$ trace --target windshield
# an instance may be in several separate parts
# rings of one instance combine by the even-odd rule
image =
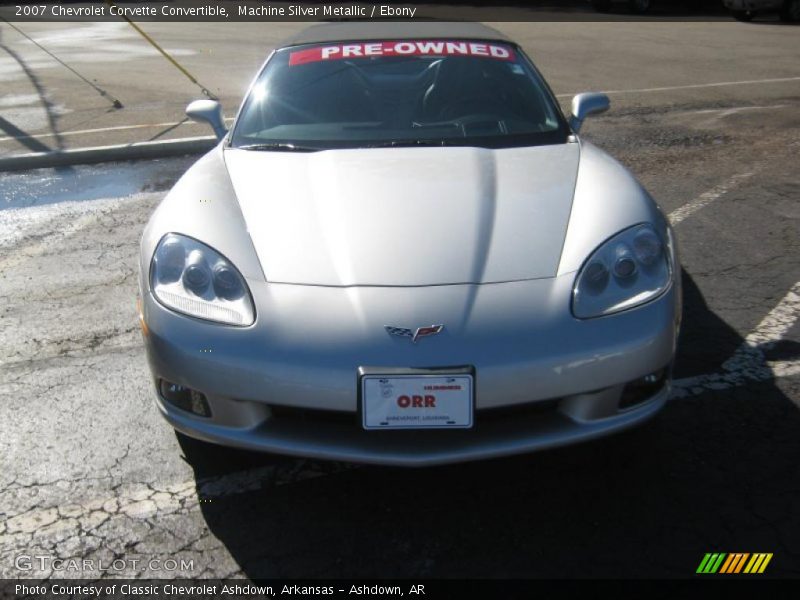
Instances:
[[[238,118],[230,141],[233,147],[267,150],[313,150],[340,148],[414,145],[463,145],[496,148],[561,143],[566,141],[568,129],[553,97],[536,71],[514,45],[494,42],[409,40],[296,46],[276,51],[255,83]]]

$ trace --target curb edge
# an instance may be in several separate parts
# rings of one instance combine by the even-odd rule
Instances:
[[[139,142],[130,144],[82,148],[60,151],[33,153],[0,157],[0,172],[108,162],[160,158],[192,154],[199,154],[211,150],[219,141],[213,136],[196,137],[156,141]]]

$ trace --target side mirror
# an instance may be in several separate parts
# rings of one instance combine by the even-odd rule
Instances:
[[[204,121],[209,123],[218,139],[222,139],[227,134],[227,129],[225,126],[220,103],[214,100],[209,100],[197,100],[190,103],[185,110],[186,115],[194,121]]]
[[[578,133],[586,117],[593,114],[599,114],[608,110],[610,106],[610,101],[607,95],[600,93],[582,93],[575,96],[572,101],[572,115],[569,120],[573,132]]]

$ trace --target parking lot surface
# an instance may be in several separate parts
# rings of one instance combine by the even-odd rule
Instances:
[[[379,468],[240,452],[178,439],[156,411],[135,312],[138,242],[149,214],[191,158],[2,174],[0,193],[0,577],[144,576],[149,577],[692,577],[706,552],[774,552],[766,575],[800,577],[800,178],[800,56],[795,27],[733,23],[517,23],[496,25],[523,44],[565,104],[575,91],[610,91],[612,111],[585,124],[583,134],[631,169],[674,221],[682,257],[685,309],[674,395],[661,415],[643,428],[606,440],[509,459],[416,470]],[[226,26],[153,24],[160,36],[184,54],[203,80],[213,82],[230,111],[271,44],[294,25]],[[193,90],[166,93],[145,76],[151,56],[127,54],[124,94],[139,100],[152,93],[155,119],[143,109],[140,124],[174,122]],[[122,139],[124,130],[65,135],[104,124],[100,107],[67,98],[59,135],[90,146]],[[116,563],[118,569],[53,569],[53,557]],[[121,52],[133,42],[116,30],[98,28]],[[4,61],[1,76],[12,82],[19,74]],[[57,77],[46,66],[33,66],[43,79]],[[86,68],[116,68],[85,57]],[[14,152],[14,140],[1,140],[3,151]],[[3,105],[0,114],[11,122],[10,107]]]

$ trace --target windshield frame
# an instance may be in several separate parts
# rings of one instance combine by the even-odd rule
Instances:
[[[503,44],[512,48],[518,58],[534,75],[534,83],[539,85],[545,102],[549,103],[557,121],[558,127],[552,131],[517,134],[506,134],[494,136],[475,136],[463,138],[464,142],[460,144],[460,138],[447,138],[440,144],[433,143],[434,138],[407,138],[391,140],[354,140],[264,140],[267,145],[275,142],[289,146],[295,145],[301,147],[303,152],[333,150],[402,147],[475,147],[493,149],[531,147],[562,144],[570,141],[573,132],[557,98],[546,79],[530,58],[517,43],[510,40],[501,40]],[[263,77],[271,62],[280,54],[294,50],[319,46],[321,42],[293,44],[275,48],[268,56],[248,87],[224,143],[225,148],[246,150],[246,144],[234,145],[234,141],[244,113],[248,109],[255,87]],[[324,42],[328,44],[366,43],[374,40],[368,37]],[[468,42],[485,43],[498,43],[500,40],[484,38],[469,38]],[[424,41],[424,37],[411,37],[391,38],[393,41]],[[414,143],[420,140],[427,143]],[[391,144],[392,140],[398,144]]]

